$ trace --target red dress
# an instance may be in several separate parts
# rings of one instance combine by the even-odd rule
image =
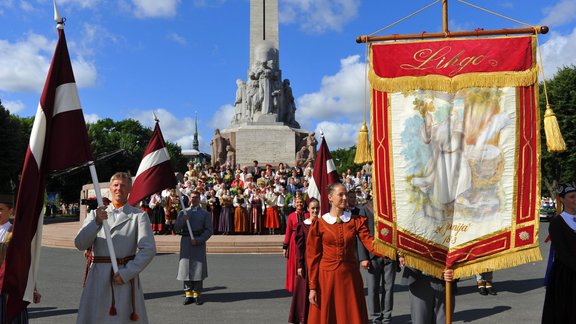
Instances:
[[[329,224],[324,218],[327,214],[313,221],[310,227],[306,245],[306,256],[308,271],[309,288],[317,291],[317,298],[319,306],[310,305],[308,323],[321,324],[364,324],[368,322],[367,310],[363,288],[363,283],[356,254],[356,236],[360,239],[369,252],[377,255],[372,246],[373,239],[367,228],[366,219],[358,216],[343,215],[341,223]]]
[[[298,223],[302,222],[306,218],[308,218],[308,214],[303,211],[299,212],[295,211],[288,216],[287,221],[285,237],[283,244],[287,247],[288,252],[287,256],[286,273],[286,279],[285,288],[288,292],[292,293],[294,289],[295,280],[296,274],[296,254],[295,233]]]
[[[293,295],[290,309],[288,323],[307,323],[309,305],[308,294],[309,294],[305,251],[306,249],[306,241],[310,225],[305,221],[298,223],[295,235],[296,253],[296,268],[302,268],[302,277],[296,275]]]

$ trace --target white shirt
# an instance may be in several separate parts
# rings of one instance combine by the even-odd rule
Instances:
[[[9,222],[6,222],[6,223],[0,226],[0,243],[3,242],[8,232],[12,226],[13,225]]]
[[[569,227],[574,231],[576,231],[576,215],[573,215],[566,212],[562,212],[560,215],[564,220]]]

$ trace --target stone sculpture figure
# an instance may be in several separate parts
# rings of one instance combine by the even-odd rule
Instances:
[[[226,163],[231,166],[235,166],[235,152],[231,145],[227,145],[226,148]]]
[[[306,162],[314,162],[316,155],[316,147],[318,143],[315,137],[315,133],[311,131],[305,139],[306,141],[306,146],[309,152]]]
[[[262,98],[262,103],[261,108],[262,114],[267,114],[272,113],[272,84],[273,70],[267,65],[274,61],[271,60],[266,62],[260,62],[261,66],[258,77],[259,79],[260,91]]]
[[[299,128],[301,126],[295,121],[295,116],[296,108],[295,101],[289,79],[285,79],[283,83],[284,97],[285,102],[284,103],[284,111],[282,112],[283,116],[282,117],[282,121],[286,124],[293,127]]]
[[[245,108],[246,104],[246,85],[243,80],[238,79],[236,80],[237,88],[236,95],[234,104],[235,108],[235,115],[233,120],[234,122],[238,122],[244,119]]]
[[[304,145],[297,151],[295,161],[296,166],[303,166],[308,159],[309,155],[308,147]]]
[[[217,162],[220,164],[224,164],[226,157],[226,153],[225,149],[226,145],[226,140],[220,133],[220,129],[215,129],[213,137],[210,144],[211,146],[211,162],[213,166]]]

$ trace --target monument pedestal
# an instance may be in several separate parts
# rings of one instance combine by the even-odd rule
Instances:
[[[235,148],[236,154],[236,162],[243,166],[252,165],[254,160],[258,160],[260,165],[264,165],[268,163],[276,167],[280,162],[290,165],[294,165],[296,151],[308,134],[307,130],[299,129],[294,129],[280,123],[262,124],[255,124],[249,123],[241,126],[226,129],[221,131],[222,136],[228,139]]]

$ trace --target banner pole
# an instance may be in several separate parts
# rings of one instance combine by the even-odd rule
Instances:
[[[546,34],[549,30],[548,26],[533,26],[535,27],[509,29],[487,30],[481,30],[481,29],[470,31],[439,32],[414,34],[399,34],[379,36],[370,36],[366,35],[356,37],[356,43],[364,43],[380,41],[388,41],[409,40],[414,39],[418,40],[436,38],[447,38],[470,37],[492,36],[505,35],[515,35],[526,34],[530,35],[541,34]]]
[[[113,270],[114,274],[118,273],[118,266],[115,252],[112,241],[110,232],[110,228],[108,223],[105,219],[102,223],[104,230],[105,235],[108,249]],[[94,163],[94,161],[89,161],[88,164],[91,175],[97,201],[99,207],[104,206],[103,200],[101,195],[99,182]]]
[[[451,281],[445,281],[445,289],[446,293],[445,298],[445,304],[446,324],[450,324],[452,323],[451,319],[452,311],[451,312],[452,307],[451,298],[452,292],[451,290],[452,286]]]
[[[178,194],[179,200],[181,206],[181,210],[184,211],[185,209],[185,208],[180,190],[176,186],[176,190]],[[188,230],[190,235],[191,241],[194,241],[195,238],[191,229],[191,226],[188,219],[186,222]]]
[[[442,0],[442,20],[443,32],[447,34],[449,32],[448,23],[448,0]]]

